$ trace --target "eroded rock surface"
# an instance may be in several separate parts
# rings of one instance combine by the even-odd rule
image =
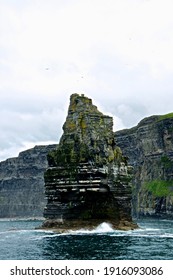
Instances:
[[[123,156],[121,150],[115,143],[113,129],[113,118],[103,114],[92,104],[92,100],[83,95],[73,94],[70,99],[70,103],[66,120],[63,126],[63,134],[57,149],[49,154],[48,159],[49,167],[45,173],[45,191],[47,199],[47,204],[44,213],[46,220],[42,227],[53,227],[59,229],[67,229],[96,226],[102,222],[109,222],[116,228],[120,228],[127,229],[136,227],[131,218],[131,200],[132,196],[130,183],[131,177],[131,168],[127,166],[126,161]]]
[[[133,166],[133,183],[132,181],[133,189],[133,215],[137,216],[158,216],[173,217],[173,114],[166,114],[168,115],[152,116],[144,119],[135,127],[116,132],[115,137],[117,143],[121,148],[125,156],[127,156],[129,164]]]
[[[47,159],[47,155],[50,150],[55,149],[56,145],[47,145],[45,146],[35,146],[34,148],[21,152],[18,157],[8,159],[4,161],[0,162],[0,218],[35,217],[43,217],[43,212],[46,202],[44,195],[44,173],[48,165]]]

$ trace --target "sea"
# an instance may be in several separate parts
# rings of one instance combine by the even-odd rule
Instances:
[[[112,229],[110,224],[104,222],[92,230],[81,229],[76,231],[70,231],[66,233],[59,234],[49,230],[44,230],[36,229],[42,224],[43,220],[21,219],[17,220],[7,219],[0,219],[0,260],[173,260],[173,220],[157,219],[148,219],[138,220],[137,221],[139,228],[134,230],[125,231]]]

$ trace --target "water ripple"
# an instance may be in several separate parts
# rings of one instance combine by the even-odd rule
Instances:
[[[39,221],[0,221],[0,259],[53,259],[114,259],[173,259],[173,223],[166,220],[147,220],[143,221],[139,221],[140,228],[128,231],[116,230],[112,229],[111,225],[106,223],[101,224],[93,230],[87,230],[83,229],[76,231],[71,231],[67,233],[59,234],[51,231],[39,230],[34,229],[39,225]]]

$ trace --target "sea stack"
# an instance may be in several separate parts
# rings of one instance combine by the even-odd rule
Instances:
[[[63,134],[58,145],[56,150],[49,153],[48,158],[49,167],[46,171],[44,176],[45,184],[45,193],[47,200],[47,204],[44,211],[45,222],[42,227],[49,228],[53,228],[61,232],[65,230],[84,228],[92,228],[97,226],[103,222],[108,222],[116,229],[132,229],[138,226],[132,221],[131,212],[131,203],[132,195],[130,182],[132,175],[132,170],[127,164],[127,159],[123,157],[121,150],[115,143],[113,129],[113,118],[102,113],[92,104],[92,100],[81,94],[72,94],[70,98],[70,103],[66,120],[63,126]]]

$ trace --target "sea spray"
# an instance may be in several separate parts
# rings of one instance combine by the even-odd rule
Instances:
[[[112,227],[110,223],[102,222],[104,223],[102,223],[93,229],[91,230],[87,229],[83,229],[77,230],[76,231],[70,230],[69,233],[78,234],[85,234],[104,233],[114,232],[115,231]]]
[[[98,260],[102,259],[123,260],[145,259],[152,260],[173,260],[173,225],[172,221],[160,220],[138,220],[140,229],[127,231],[113,230],[110,224],[104,222],[91,230],[85,230],[81,229],[77,231],[62,233],[64,234],[56,234],[58,233],[45,230],[35,230],[35,227],[39,225],[38,221],[0,221],[0,259],[3,260],[39,260],[82,260],[93,259]],[[14,226],[18,229],[16,230],[8,230]]]

